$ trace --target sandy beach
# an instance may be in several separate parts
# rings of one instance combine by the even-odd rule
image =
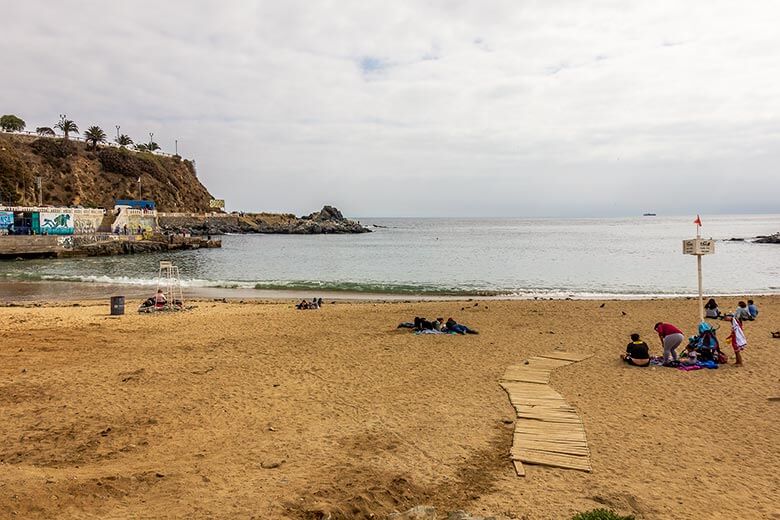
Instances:
[[[425,503],[443,512],[462,509],[474,514],[523,519],[566,519],[576,512],[603,507],[645,519],[780,518],[780,402],[767,400],[780,395],[780,341],[769,334],[780,327],[780,297],[762,297],[760,319],[747,325],[746,366],[687,372],[665,368],[638,369],[625,366],[618,360],[631,332],[640,332],[657,355],[661,350],[651,328],[656,321],[670,321],[692,335],[698,317],[695,300],[605,301],[456,301],[404,303],[329,302],[319,311],[294,311],[292,302],[198,303],[190,313],[135,315],[136,301],[128,302],[128,315],[110,318],[105,301],[0,308],[0,518],[378,518]],[[594,357],[554,372],[551,385],[576,407],[585,424],[594,470],[592,474],[528,465],[526,478],[516,477],[509,459],[514,412],[498,381],[507,366],[560,347]],[[451,317],[481,331],[476,336],[416,336],[395,326],[416,316]],[[721,298],[721,309],[734,309],[738,298]],[[718,335],[725,344],[725,327]]]

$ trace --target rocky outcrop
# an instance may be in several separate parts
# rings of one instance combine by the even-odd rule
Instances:
[[[175,233],[182,232],[198,235],[243,234],[261,233],[270,234],[348,234],[372,232],[357,222],[344,218],[341,212],[336,208],[325,205],[322,210],[303,217],[297,217],[291,214],[280,214],[264,213],[250,214],[208,215],[194,216],[160,215],[158,221],[162,230]]]
[[[114,147],[98,146],[95,150],[80,141],[0,133],[0,192],[4,203],[12,205],[33,205],[37,199],[36,177],[42,177],[42,192],[44,204],[58,206],[75,206],[113,208],[117,199],[134,199],[138,197],[139,177],[144,198],[154,200],[161,211],[210,211],[209,206],[212,197],[196,176],[194,162],[176,156],[172,157]]]
[[[780,233],[774,233],[776,234],[765,236],[761,236],[757,237],[754,243],[769,244],[780,244]]]
[[[115,240],[101,241],[74,247],[72,250],[60,254],[61,257],[100,256],[108,256],[184,250],[207,248],[221,248],[221,242],[217,240],[208,240],[197,237],[177,237],[168,241],[156,240],[139,240],[135,241]]]

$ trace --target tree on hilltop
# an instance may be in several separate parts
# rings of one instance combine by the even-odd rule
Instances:
[[[138,151],[147,152],[153,152],[161,149],[160,148],[159,145],[153,141],[148,142],[150,143],[144,143],[136,144],[134,148]]]
[[[67,115],[60,115],[60,120],[55,126],[55,128],[59,129],[64,133],[64,137],[67,141],[71,132],[78,134],[79,132],[78,127],[74,121],[67,119]]]
[[[85,140],[89,143],[91,143],[93,149],[96,148],[98,143],[106,143],[106,135],[104,131],[98,126],[95,125],[90,127],[85,131],[84,136]]]
[[[3,131],[10,132],[17,132],[21,131],[25,128],[26,124],[22,119],[14,115],[8,114],[6,115],[0,116],[0,127]]]
[[[36,133],[40,136],[52,136],[56,135],[54,131],[51,127],[37,127],[36,129]]]
[[[115,141],[117,144],[123,147],[132,145],[133,141],[129,136],[125,134],[120,134]]]

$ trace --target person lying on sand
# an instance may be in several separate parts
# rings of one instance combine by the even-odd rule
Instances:
[[[446,323],[446,331],[450,331],[455,332],[462,335],[467,334],[479,334],[476,330],[471,329],[463,324],[458,324],[453,318],[449,317]]]
[[[626,354],[621,354],[621,359],[628,364],[633,366],[644,367],[648,366],[650,362],[649,349],[648,345],[644,341],[640,340],[640,336],[637,332],[630,335],[631,342],[626,345]]]

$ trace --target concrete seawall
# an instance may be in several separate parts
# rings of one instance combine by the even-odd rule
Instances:
[[[199,237],[156,236],[150,239],[132,235],[97,235],[59,236],[0,236],[0,259],[27,258],[58,258],[119,255],[131,254],[221,247],[221,240],[209,240]]]

